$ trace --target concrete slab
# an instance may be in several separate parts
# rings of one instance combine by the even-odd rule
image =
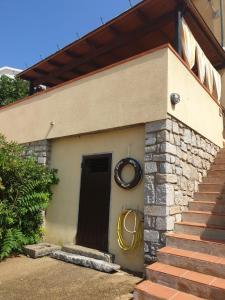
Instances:
[[[56,251],[61,249],[61,247],[59,246],[47,243],[38,243],[40,244],[28,245],[24,246],[23,249],[25,254],[32,258],[37,258],[50,255],[53,251]]]
[[[99,251],[99,250],[89,248],[77,245],[72,245],[72,244],[70,245],[65,245],[62,247],[62,251],[66,252],[83,256],[100,260],[111,263],[115,262],[114,261],[114,256],[111,254]]]
[[[135,285],[143,279],[129,274],[121,271],[111,274],[105,273],[63,262],[49,257],[45,257],[38,259],[33,259],[22,256],[7,259],[0,263],[0,300],[69,300],[73,299],[78,300],[126,300],[130,299],[129,295],[133,290]]]

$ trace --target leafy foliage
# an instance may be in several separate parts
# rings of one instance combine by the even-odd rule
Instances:
[[[22,245],[36,243],[41,239],[42,235],[43,210],[47,208],[52,195],[50,188],[52,184],[57,184],[56,170],[51,170],[37,163],[35,157],[27,158],[23,158],[23,147],[13,142],[7,142],[5,138],[0,135],[0,260],[8,256],[13,252],[22,252]]]
[[[0,106],[3,106],[25,97],[29,94],[29,85],[28,81],[23,81],[25,80],[14,78],[16,79],[10,78],[4,75],[0,77]]]

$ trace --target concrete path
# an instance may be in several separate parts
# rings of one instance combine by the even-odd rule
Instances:
[[[107,274],[81,267],[69,264],[46,257],[39,259],[32,259],[22,256],[14,258],[10,258],[0,263],[0,300],[56,300],[66,300],[70,299],[77,300],[127,300],[131,298],[130,294],[133,290],[135,284],[142,280],[141,278],[135,277],[123,272],[119,272],[114,274]]]

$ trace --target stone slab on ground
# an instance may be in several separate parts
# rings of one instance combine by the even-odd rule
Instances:
[[[75,254],[68,253],[63,251],[56,251],[51,254],[51,257],[60,260],[77,265],[83,266],[89,268],[103,272],[110,273],[112,273],[117,271],[121,268],[119,267],[121,266],[107,262],[100,260],[79,255]]]
[[[65,245],[62,247],[62,251],[66,252],[83,256],[100,260],[111,263],[115,262],[114,261],[114,256],[111,254],[102,252],[98,250],[85,247],[77,245],[72,245],[72,244],[70,245]]]
[[[23,249],[25,254],[32,258],[37,258],[50,255],[53,252],[61,249],[61,247],[59,246],[47,243],[38,243],[40,244],[28,245],[24,246]]]

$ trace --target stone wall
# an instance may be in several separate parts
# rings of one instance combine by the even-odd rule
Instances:
[[[51,144],[49,140],[40,140],[42,141],[37,141],[24,144],[25,148],[23,155],[26,157],[33,155],[37,158],[37,162],[44,165],[49,166],[50,160],[51,148]]]
[[[157,249],[165,245],[165,233],[174,229],[174,223],[181,220],[181,213],[187,209],[189,201],[193,199],[193,195],[198,189],[198,184],[202,181],[202,177],[206,175],[220,147],[215,145],[177,120],[168,116],[168,119],[152,122],[146,124],[145,159],[145,206],[144,210],[145,214],[144,226],[145,258],[146,263],[156,260],[156,253]]]

